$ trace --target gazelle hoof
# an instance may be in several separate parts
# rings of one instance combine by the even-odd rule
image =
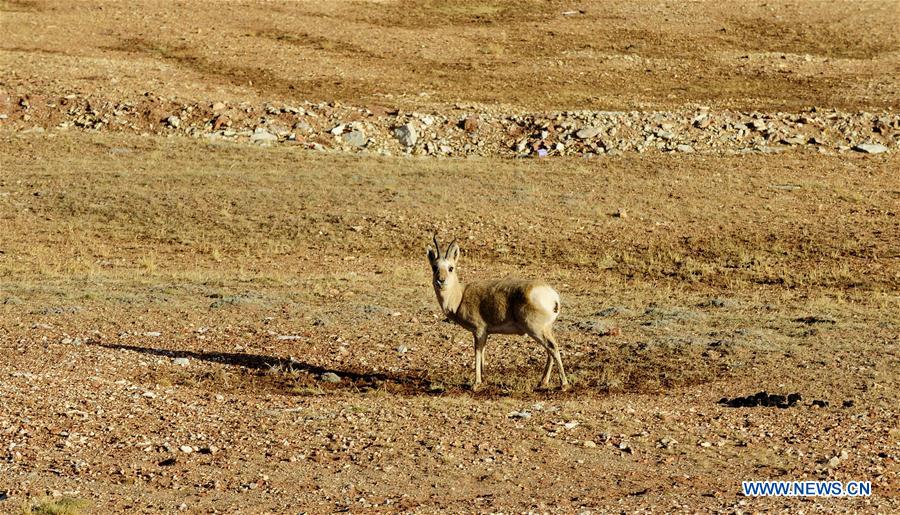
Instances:
[[[481,383],[474,383],[471,388],[473,392],[477,392],[476,393],[480,390],[482,386]]]
[[[562,384],[560,387],[560,391],[566,392],[564,391],[569,391],[570,387],[570,386],[567,382],[566,384]]]

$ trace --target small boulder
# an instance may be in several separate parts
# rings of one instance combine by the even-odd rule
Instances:
[[[360,130],[354,130],[342,135],[344,142],[352,146],[357,147],[363,147],[367,142],[367,138],[365,134]]]
[[[274,142],[278,140],[278,137],[275,135],[262,128],[257,128],[254,132],[250,137],[251,142],[258,142],[262,143],[267,142]]]
[[[408,148],[414,147],[418,139],[418,135],[414,125],[408,123],[395,128],[393,132],[398,141],[404,146]]]
[[[576,137],[580,139],[588,139],[593,138],[600,134],[602,130],[601,128],[592,126],[593,127],[587,127],[583,128],[576,132]]]
[[[342,380],[340,376],[333,372],[327,372],[320,375],[320,380],[330,383],[340,383]]]
[[[468,116],[461,121],[461,127],[467,132],[472,133],[478,130],[480,124],[478,116]]]
[[[888,148],[886,146],[879,144],[858,144],[853,147],[854,151],[870,154],[878,154],[883,153],[888,151]]]

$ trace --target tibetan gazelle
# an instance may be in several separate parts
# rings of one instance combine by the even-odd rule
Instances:
[[[441,309],[448,318],[472,332],[474,337],[475,359],[475,381],[472,389],[476,391],[481,387],[485,344],[489,334],[527,334],[539,343],[546,351],[546,362],[539,388],[548,388],[554,362],[557,366],[562,390],[568,389],[568,385],[558,345],[551,326],[559,315],[560,297],[555,290],[543,282],[511,278],[489,281],[480,281],[467,284],[460,283],[457,265],[461,251],[455,240],[442,252],[436,236],[432,239],[435,247],[428,249],[427,255],[433,274],[433,286]]]

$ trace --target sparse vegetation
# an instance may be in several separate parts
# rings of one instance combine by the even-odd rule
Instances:
[[[52,498],[48,497],[31,500],[23,506],[22,515],[82,515],[91,504],[83,499],[62,496],[64,497]]]
[[[890,2],[809,2],[721,3],[488,1],[130,2],[0,0],[0,452],[0,510],[30,514],[264,512],[539,513],[828,511],[900,513],[896,476],[900,347],[899,177],[896,6]],[[445,322],[435,305],[424,248],[434,233],[460,238],[464,281],[518,274],[545,280],[560,292],[562,308],[555,326],[572,391],[534,391],[542,360],[536,343],[523,337],[493,336],[487,351],[485,389],[472,392],[472,335]],[[873,481],[871,498],[752,498],[738,495],[745,479]],[[732,407],[718,402],[763,391],[803,393],[803,401],[780,407]],[[395,120],[416,129],[418,144],[405,144],[391,131]],[[349,134],[364,144],[338,153]]]

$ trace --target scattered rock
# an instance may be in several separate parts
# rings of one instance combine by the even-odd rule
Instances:
[[[585,440],[582,445],[586,448],[595,448],[598,446],[597,445],[594,441],[590,440]]]
[[[77,128],[97,131],[118,128],[146,131],[143,124],[159,135],[176,128],[179,133],[202,138],[224,137],[264,144],[278,140],[295,141],[303,147],[316,150],[373,151],[383,154],[414,148],[425,140],[422,153],[432,156],[491,156],[514,157],[558,155],[606,156],[630,152],[694,152],[706,154],[769,153],[815,144],[819,152],[852,150],[873,154],[890,152],[900,120],[896,113],[823,111],[751,113],[731,110],[654,111],[499,112],[487,109],[468,114],[449,124],[450,114],[420,114],[323,102],[292,106],[243,104],[230,106],[223,101],[189,102],[155,96],[139,106],[129,102],[103,103],[71,94],[58,103],[27,101],[28,110],[19,118],[0,112],[0,118],[11,120],[20,132],[37,132],[51,128]],[[275,126],[279,123],[293,124],[293,132]],[[264,133],[252,131],[261,123],[267,127]],[[464,130],[470,138],[459,138],[458,129]],[[286,116],[303,117],[290,122]],[[31,122],[32,128],[23,127],[23,122]],[[359,122],[361,112],[367,118]],[[341,119],[354,121],[340,124]],[[610,139],[602,141],[605,132]],[[329,134],[340,139],[325,138]]]
[[[780,140],[780,143],[788,145],[802,145],[808,142],[805,137],[799,136],[793,136],[795,137],[784,138]]]
[[[792,393],[786,396],[784,395],[768,394],[765,390],[750,396],[737,397],[730,399],[726,397],[719,400],[718,403],[732,408],[755,407],[775,407],[785,409],[794,406],[798,402],[802,400],[802,396],[798,393]]]
[[[348,144],[354,147],[362,147],[366,145],[367,141],[366,136],[363,131],[359,130],[353,130],[353,131],[346,133],[342,135],[343,140]]]
[[[852,147],[854,151],[870,154],[878,154],[883,153],[888,151],[888,148],[886,146],[879,144],[859,144]]]
[[[342,380],[340,376],[333,372],[327,372],[320,375],[320,380],[329,383],[340,383]]]
[[[532,413],[522,410],[524,411],[514,411],[508,414],[508,418],[522,419],[526,420],[532,417]]]
[[[182,445],[179,449],[184,453],[188,454],[193,452],[193,448],[190,446],[186,445]]]
[[[180,357],[178,358],[174,358],[173,360],[173,364],[177,366],[180,366],[185,367],[189,365],[189,359],[184,357]]]
[[[581,320],[573,324],[573,328],[599,336],[606,336],[613,335],[614,332],[618,333],[618,328],[609,326],[606,322],[598,320]]]
[[[598,127],[586,127],[577,131],[576,136],[580,139],[587,139],[594,138],[602,132],[602,129]]]
[[[702,129],[706,129],[710,125],[712,121],[711,117],[706,114],[701,114],[703,115],[699,115],[692,120],[692,125],[697,128]]]
[[[813,315],[815,316],[810,316],[797,318],[792,321],[796,322],[803,323],[810,325],[817,324],[836,324],[836,320],[830,317],[824,316],[817,316]]]
[[[418,139],[418,135],[415,127],[411,124],[407,123],[394,129],[394,135],[401,144],[402,145],[408,148],[415,146]]]
[[[460,125],[462,129],[469,133],[477,131],[480,125],[480,119],[476,116],[468,116],[462,120]]]
[[[716,298],[712,298],[700,303],[700,307],[710,307],[721,308],[732,307],[736,304],[734,301],[727,299]]]
[[[396,348],[396,351],[401,354],[404,354],[409,351],[408,350],[406,346],[402,345],[401,345]]]
[[[213,122],[212,131],[218,131],[222,129],[231,125],[231,121],[228,116],[223,114],[219,114],[221,115],[216,116]]]
[[[274,142],[278,140],[278,137],[275,135],[262,128],[257,128],[250,137],[251,142]]]

